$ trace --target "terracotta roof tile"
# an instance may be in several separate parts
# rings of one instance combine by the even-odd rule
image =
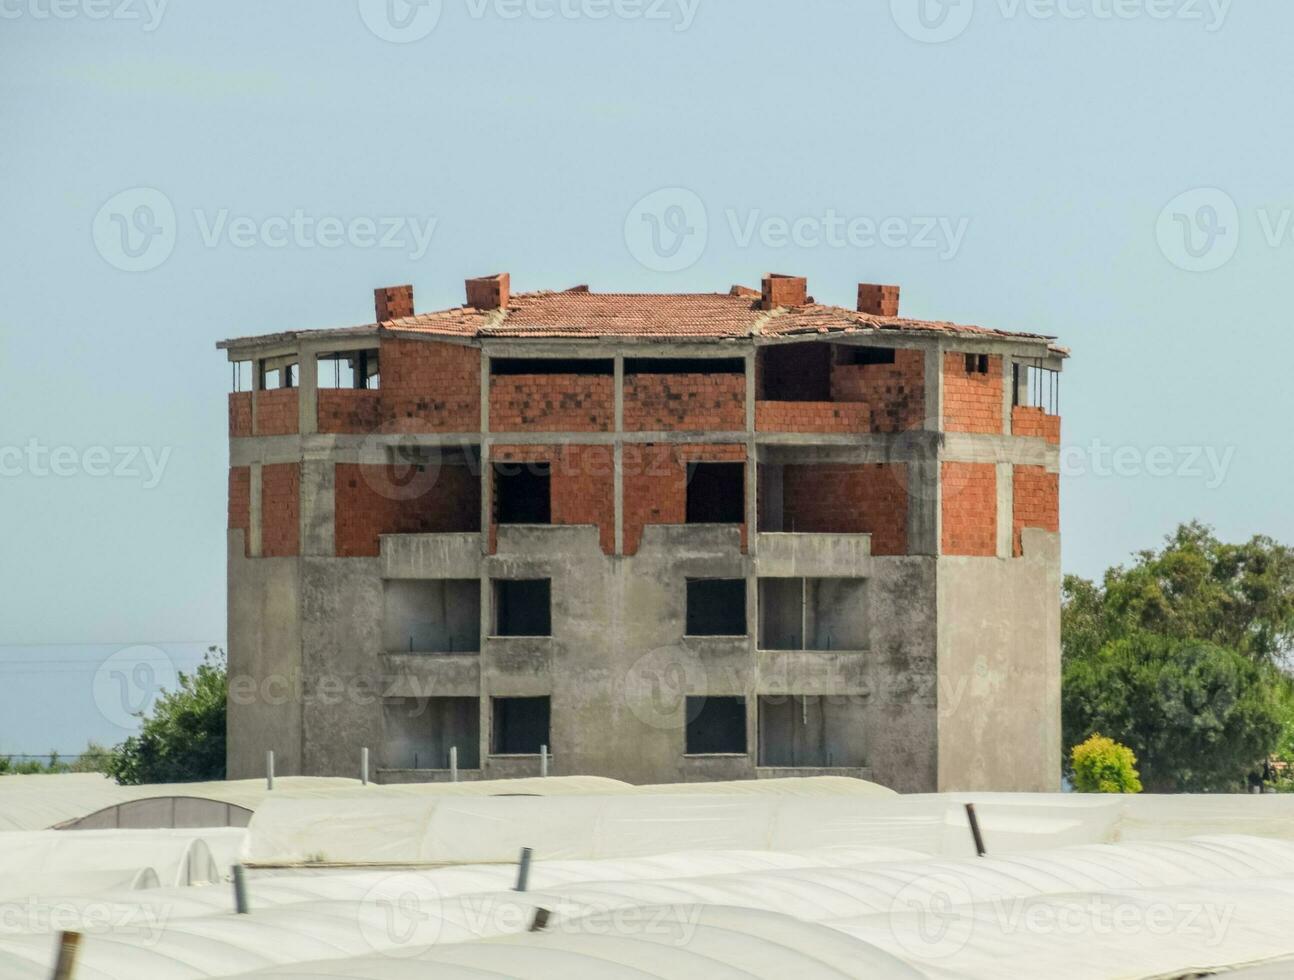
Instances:
[[[740,286],[725,294],[656,294],[592,293],[581,287],[575,290],[513,294],[506,311],[482,311],[468,306],[426,313],[351,330],[378,330],[471,338],[584,338],[615,337],[696,340],[744,339],[755,335],[785,337],[799,335],[906,332],[948,334],[1043,341],[1054,339],[1040,334],[1010,332],[975,326],[897,317],[878,317],[843,308],[818,304],[768,311],[759,308],[758,292]],[[231,346],[241,341],[226,341],[220,346]]]

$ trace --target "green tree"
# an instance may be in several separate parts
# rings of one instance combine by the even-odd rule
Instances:
[[[1101,585],[1070,575],[1064,581],[1063,644],[1066,659],[1091,655],[1108,643],[1142,631],[1180,640],[1200,640],[1230,649],[1258,662],[1285,663],[1294,644],[1294,550],[1261,535],[1239,545],[1222,543],[1208,526],[1196,522],[1180,525],[1160,550],[1139,552],[1133,566],[1109,568]]]
[[[1107,644],[1094,654],[1070,658],[1065,663],[1063,678],[1063,723],[1065,744],[1075,745],[1099,730],[1129,746],[1140,762],[1140,774],[1146,786],[1156,792],[1243,791],[1246,776],[1261,769],[1269,753],[1277,746],[1284,728],[1285,710],[1279,699],[1281,676],[1271,664],[1257,663],[1239,653],[1204,641],[1183,640],[1147,633],[1139,633]]]
[[[223,652],[213,646],[194,673],[179,673],[179,689],[163,693],[154,703],[151,717],[144,717],[141,731],[118,746],[107,766],[107,773],[122,784],[219,780],[225,776],[227,670]]]
[[[1071,753],[1071,764],[1074,775],[1074,786],[1077,791],[1089,793],[1137,793],[1143,790],[1136,767],[1136,758],[1131,749],[1097,733],[1082,743],[1074,746]]]
[[[80,773],[102,773],[107,774],[115,755],[114,750],[103,746],[91,740],[85,749],[69,767],[69,771]]]

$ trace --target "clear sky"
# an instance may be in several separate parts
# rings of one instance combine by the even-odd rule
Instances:
[[[1234,539],[1261,532],[1294,542],[1290,437],[1294,288],[1293,4],[1212,0],[782,0],[367,0],[327,3],[299,0],[0,0],[0,604],[0,753],[80,749],[88,736],[116,742],[126,731],[109,656],[126,648],[130,670],[185,668],[225,635],[224,545],[229,368],[213,343],[231,335],[370,322],[374,286],[413,282],[419,310],[461,303],[464,277],[509,270],[515,291],[587,283],[597,290],[723,290],[771,271],[806,275],[818,300],[851,305],[857,281],[901,283],[906,314],[1058,335],[1074,352],[1061,384],[1065,447],[1062,513],[1065,570],[1092,576],[1194,517]]]

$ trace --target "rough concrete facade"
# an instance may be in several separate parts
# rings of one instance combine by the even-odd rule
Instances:
[[[463,779],[537,775],[545,747],[548,771],[656,782],[833,772],[869,777],[903,791],[1055,789],[1059,771],[1059,416],[1029,402],[1029,371],[1059,372],[1066,353],[1044,337],[898,319],[898,288],[861,286],[857,311],[816,305],[798,277],[769,276],[762,289],[690,297],[511,292],[507,275],[469,281],[466,307],[416,315],[410,286],[377,290],[375,325],[224,341],[230,360],[251,363],[255,390],[231,394],[229,508],[229,776],[258,775],[271,748],[280,774],[354,775],[365,747],[383,781],[448,779],[451,747]]]

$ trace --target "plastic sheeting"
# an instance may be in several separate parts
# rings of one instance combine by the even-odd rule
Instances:
[[[524,845],[544,859],[625,857],[687,849],[732,850],[795,850],[810,846],[893,846],[935,855],[974,853],[963,806],[942,796],[795,796],[782,794],[716,795],[630,795],[551,798],[349,797],[343,800],[266,799],[250,823],[244,857],[251,863],[273,865],[312,863],[351,864],[432,864],[512,861]],[[978,809],[985,836],[996,853],[1113,840],[1121,804],[1099,797],[1033,797],[986,799]]]
[[[228,910],[185,919],[140,913],[86,937],[78,980],[210,977],[262,970],[279,977],[393,977],[438,976],[601,977],[855,976],[983,980],[1000,976],[1150,977],[1293,956],[1294,844],[1251,838],[1217,838],[1198,841],[1085,846],[996,858],[833,863],[829,853],[801,866],[730,868],[748,862],[804,859],[713,855],[711,873],[661,878],[645,874],[691,866],[694,855],[602,862],[601,877],[542,884],[523,894],[501,886],[507,868],[452,868],[251,879],[252,915],[235,917]],[[47,931],[0,937],[0,979],[44,977],[53,951]],[[297,888],[299,901],[266,907],[258,899],[269,887]],[[538,906],[553,914],[544,933],[524,935]]]
[[[161,883],[175,886],[210,883],[221,880],[244,836],[243,830],[218,828],[205,830],[87,831],[78,832],[42,831],[0,833],[0,876],[49,874],[56,876],[101,871],[135,871],[151,867]]]

